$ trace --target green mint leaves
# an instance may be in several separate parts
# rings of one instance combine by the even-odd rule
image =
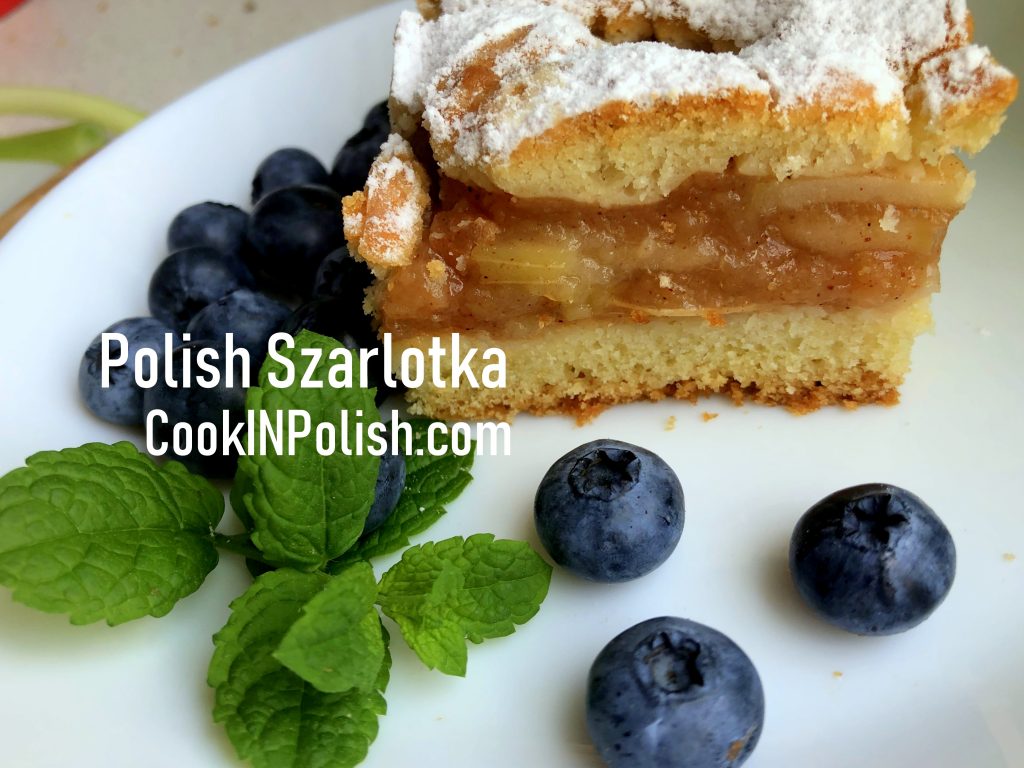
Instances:
[[[303,615],[291,626],[274,655],[277,660],[323,692],[342,692],[352,689],[367,691],[373,688],[386,652],[380,629],[380,619],[374,607],[377,594],[377,583],[372,569],[367,562],[359,562],[331,579],[323,590],[303,606]]]
[[[388,681],[391,662],[385,634],[377,619],[377,632],[384,650],[374,680],[366,691],[356,688],[340,693],[322,692],[284,666],[274,655],[293,627],[301,621],[304,607],[326,588],[327,576],[284,569],[263,574],[231,607],[232,613],[225,627],[214,636],[215,650],[207,680],[215,690],[214,720],[223,723],[240,757],[258,768],[297,768],[301,766],[328,766],[342,768],[361,763],[378,732],[378,717],[387,711],[383,693]]]
[[[339,450],[327,457],[319,455],[312,437],[297,442],[295,456],[269,450],[265,456],[241,456],[236,481],[242,490],[234,498],[239,515],[252,521],[252,539],[270,564],[314,571],[348,551],[360,536],[373,499],[379,459],[369,454],[347,456]],[[323,388],[277,388],[268,383],[269,374],[284,375],[284,365],[268,358],[261,371],[260,386],[248,389],[246,408],[271,414],[298,410],[308,412],[311,423],[338,422],[342,410],[349,413],[349,444],[353,446],[357,422],[369,423],[380,419],[371,391],[360,389],[337,389],[326,383]],[[339,342],[304,330],[297,336],[293,350],[281,350],[301,374],[310,360],[301,354],[302,349],[317,349],[323,354],[315,369],[315,378],[327,382],[327,371],[335,361],[327,359],[332,351],[343,348]]]
[[[492,534],[481,534],[413,547],[383,578],[379,590],[369,563],[359,561],[334,576],[283,569],[262,574],[232,606],[231,618],[214,639],[215,649],[207,680],[216,689],[214,719],[224,724],[239,756],[259,768],[290,768],[313,765],[349,768],[361,762],[377,733],[377,718],[387,710],[384,698],[391,662],[387,638],[374,603],[398,623],[411,648],[429,666],[450,674],[466,674],[466,642],[508,635],[536,613],[547,592],[552,568],[524,542],[496,541]]]
[[[362,534],[374,498],[380,459],[356,449],[356,434],[380,419],[371,391],[331,387],[328,376],[340,343],[303,330],[291,350],[281,350],[302,377],[312,353],[321,355],[309,378],[326,382],[324,388],[272,387],[269,376],[285,372],[285,363],[267,360],[258,385],[247,392],[247,407],[270,417],[305,411],[312,429],[320,422],[347,423],[348,450],[321,456],[314,436],[297,440],[292,456],[269,445],[264,455],[242,456],[229,499],[246,532],[231,537],[215,531],[225,509],[222,492],[173,461],[159,467],[130,443],[96,444],[37,454],[0,479],[0,584],[13,589],[15,599],[42,610],[68,613],[73,624],[105,620],[113,625],[144,616],[162,617],[182,598],[195,591],[218,562],[218,548],[242,555],[259,575],[246,592],[231,604],[231,616],[216,637],[207,681],[215,690],[214,720],[223,724],[239,756],[257,768],[351,768],[363,760],[376,736],[391,668],[388,634],[381,621],[381,611],[396,622],[409,646],[427,666],[455,676],[467,673],[467,643],[508,635],[535,615],[548,590],[552,569],[529,545],[482,534],[411,547],[378,583],[369,559],[400,551],[438,519],[471,481],[472,456],[434,455],[428,451],[433,421],[412,420],[412,444],[407,447],[405,487],[394,511],[375,532]],[[432,443],[439,448],[445,432],[434,432]]]
[[[16,600],[43,611],[69,614],[72,624],[85,624],[105,619],[112,626],[145,616],[163,617],[179,600],[195,591],[218,562],[218,555],[210,533],[223,516],[223,495],[205,480],[190,474],[179,464],[171,462],[159,468],[127,441],[113,445],[89,444],[60,451],[38,453],[26,460],[26,465],[0,478],[0,583],[12,589]]]
[[[385,574],[380,584],[379,599],[382,610],[398,624],[408,644],[426,665],[448,674],[463,676],[466,672],[466,638],[474,643],[511,634],[517,624],[525,623],[536,614],[548,591],[552,568],[525,542],[496,540],[491,534],[478,534],[465,539],[459,537],[411,548],[404,553],[400,562]]]

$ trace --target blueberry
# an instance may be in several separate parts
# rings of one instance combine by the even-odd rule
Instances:
[[[790,569],[798,591],[818,615],[836,626],[860,635],[888,635],[908,630],[925,620],[946,597],[954,580],[956,564],[955,546],[949,531],[929,506],[915,495],[899,487],[878,483],[851,487],[832,494],[811,507],[798,522],[791,538]]]
[[[149,286],[149,307],[152,314],[176,330],[182,331],[194,315],[202,308],[239,288],[252,286],[252,276],[224,259],[218,251],[203,246],[181,250],[168,256],[155,270]]]
[[[680,539],[684,522],[684,496],[678,477],[662,459],[650,451],[627,443],[610,440],[598,440],[580,446],[557,460],[542,479],[535,498],[535,522],[541,542],[555,562],[584,578],[604,582],[621,582],[637,578],[654,570],[670,556]]]
[[[249,227],[249,238],[254,248],[253,263],[269,284],[281,290],[291,290],[306,296],[311,292],[314,278],[322,260],[330,253],[344,245],[344,238],[340,197],[333,191],[325,187],[313,186],[297,186],[277,190],[265,196],[253,211]]]
[[[400,454],[394,454],[389,450],[380,458],[380,466],[376,484],[374,501],[368,514],[363,531],[364,535],[372,532],[380,527],[394,511],[404,488],[406,473],[406,464],[405,457]],[[390,434],[386,433],[385,438],[390,444]]]
[[[222,345],[205,341],[197,341],[181,345],[172,351],[171,368],[178,387],[171,387],[163,376],[144,396],[144,410],[147,415],[156,408],[167,413],[167,424],[154,421],[153,436],[155,442],[173,445],[172,431],[176,423],[192,424],[194,438],[191,452],[186,456],[172,455],[168,450],[168,456],[180,461],[191,471],[209,477],[225,478],[233,476],[237,465],[237,453],[224,454],[219,444],[213,455],[203,456],[200,452],[195,427],[204,422],[213,422],[220,437],[224,424],[224,411],[228,412],[229,430],[245,420],[245,389],[242,385],[244,373],[239,356],[233,356],[228,362]],[[219,385],[212,388],[201,387],[195,379],[203,373],[197,365],[197,355],[202,348],[215,349],[218,353],[216,362],[209,361],[220,373]],[[192,386],[182,387],[184,361],[187,355],[191,357]],[[232,366],[233,386],[227,388],[225,379],[228,365]]]
[[[377,341],[370,318],[364,313],[361,306],[339,298],[327,297],[314,299],[299,306],[282,326],[282,331],[295,335],[304,329],[336,339],[349,349],[370,348],[376,345]]]
[[[230,257],[244,259],[247,249],[247,230],[249,215],[235,206],[210,202],[205,202],[185,208],[172,221],[167,234],[168,253],[199,246],[212,248]]]
[[[127,339],[127,363],[109,370],[109,388],[102,387],[102,352],[101,335],[97,335],[84,354],[79,367],[78,380],[79,393],[88,409],[100,418],[113,423],[128,426],[140,425],[144,422],[143,405],[144,390],[135,384],[135,354],[142,348],[154,349],[161,360],[168,333],[172,334],[172,347],[181,343],[181,339],[165,323],[150,317],[137,317],[122,320],[108,327],[105,332],[123,334]],[[115,340],[110,346],[111,355],[117,357],[121,352],[121,344]]]
[[[378,133],[389,134],[391,127],[388,101],[384,100],[372,106],[364,117],[363,128]]]
[[[343,197],[364,188],[372,163],[379,153],[382,145],[388,138],[388,129],[378,129],[364,127],[346,142],[336,156],[331,172],[332,186]]]
[[[262,161],[258,167],[252,183],[251,199],[254,205],[267,194],[286,187],[302,185],[321,185],[325,186],[329,184],[329,175],[321,162],[307,151],[296,148],[284,148],[275,151]]]
[[[761,734],[764,717],[764,693],[758,673],[748,656],[727,636],[699,623],[676,617],[660,617],[637,624],[609,642],[594,661],[589,674],[586,711],[588,731],[601,756],[610,768],[734,768],[743,764],[755,748]]]
[[[345,299],[359,305],[363,302],[366,288],[372,283],[373,276],[366,264],[353,258],[344,246],[327,255],[320,265],[314,282],[313,297],[333,297]]]
[[[231,331],[235,348],[244,347],[249,353],[253,373],[258,372],[267,352],[267,344],[270,337],[278,331],[291,314],[291,310],[284,304],[263,294],[245,288],[241,288],[204,307],[192,318],[187,327],[187,332],[191,334],[193,340],[212,340],[224,344],[225,334]]]
[[[376,400],[378,404],[391,395],[405,390],[401,387],[392,388],[387,385],[384,375],[383,358],[380,344],[373,329],[370,319],[362,310],[362,306],[347,299],[331,298],[313,299],[299,307],[285,323],[281,330],[294,336],[304,329],[335,339],[351,350],[357,352],[361,349],[378,349],[377,354],[370,359],[367,377],[369,385],[377,388]]]

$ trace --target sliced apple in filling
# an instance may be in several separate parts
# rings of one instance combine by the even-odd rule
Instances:
[[[523,318],[573,320],[642,314],[678,316],[745,311],[781,306],[872,307],[921,296],[938,288],[938,255],[948,224],[969,197],[973,180],[960,161],[950,156],[934,167],[918,163],[897,164],[871,174],[841,177],[805,177],[781,181],[732,173],[695,176],[661,202],[643,206],[601,208],[548,200],[525,200],[469,189],[452,182],[442,187],[441,205],[414,263],[391,272],[381,310],[386,329],[423,329],[441,326],[482,328],[528,327]],[[426,263],[442,260],[453,275],[447,291],[417,297],[427,284]]]

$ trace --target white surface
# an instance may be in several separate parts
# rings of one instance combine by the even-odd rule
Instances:
[[[858,767],[989,768],[1024,765],[1024,517],[1021,513],[1024,351],[1021,346],[1022,225],[1019,186],[1024,151],[1017,123],[980,158],[976,198],[952,227],[943,261],[944,291],[935,301],[937,332],[919,341],[902,405],[896,408],[830,409],[803,418],[760,407],[734,408],[723,400],[616,407],[582,430],[563,418],[517,420],[511,458],[479,458],[473,484],[423,540],[484,531],[533,541],[532,494],[551,461],[585,440],[608,435],[659,451],[679,473],[686,491],[687,521],[680,547],[666,565],[645,579],[617,587],[585,584],[556,569],[549,597],[538,616],[513,636],[470,648],[468,678],[452,679],[423,668],[396,634],[388,712],[366,766],[595,767],[582,724],[585,671],[604,643],[627,626],[655,615],[678,614],[719,627],[745,648],[760,669],[768,700],[765,732],[751,768]],[[78,357],[94,333],[119,317],[145,312],[145,284],[159,259],[166,223],[181,206],[203,199],[245,202],[250,172],[265,153],[285,143],[309,147],[326,159],[387,86],[390,33],[398,9],[391,7],[329,29],[270,55],[204,88],[124,137],[68,180],[0,243],[0,425],[0,472],[12,468],[34,451],[125,437],[125,432],[89,417],[74,395]],[[228,554],[206,584],[165,618],[119,627],[70,627],[63,617],[42,615],[0,596],[0,766],[19,768],[224,767],[238,765],[222,729],[211,721],[212,693],[203,682],[215,632],[247,582],[241,563]],[[808,506],[836,488],[870,480],[904,485],[929,501],[952,530],[960,556],[958,578],[946,603],[925,624],[899,637],[864,639],[834,631],[805,612],[788,581],[785,564],[791,526]],[[700,417],[705,409],[722,415],[707,424]]]

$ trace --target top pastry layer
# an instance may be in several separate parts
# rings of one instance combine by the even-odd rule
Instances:
[[[553,197],[603,205],[642,203],[667,195],[694,172],[722,172],[731,165],[741,173],[787,176],[863,172],[894,158],[936,160],[958,148],[977,152],[997,131],[1018,81],[982,47],[970,44],[970,19],[961,0],[632,0],[420,0],[423,14],[403,13],[397,32],[391,104],[394,126],[408,138],[424,128],[442,173],[467,183],[524,197]]]

